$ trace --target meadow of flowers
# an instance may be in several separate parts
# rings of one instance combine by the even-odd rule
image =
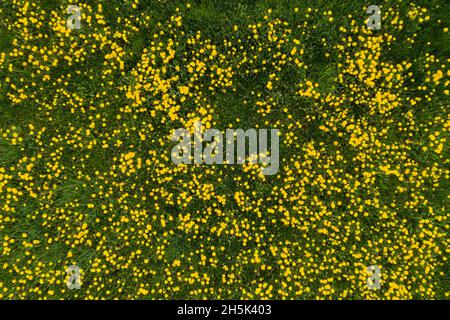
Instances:
[[[377,1],[381,10],[381,30],[367,29],[366,3],[357,0],[167,1],[133,0],[76,1],[56,0],[0,0],[0,299],[448,299],[450,295],[449,236],[449,113],[450,51],[449,1]],[[267,128],[280,130],[280,166],[277,175],[263,176],[258,165],[175,165],[171,160],[171,132],[177,128],[189,128],[199,120],[205,128]],[[68,289],[66,268],[74,265],[81,269],[81,289]],[[81,10],[80,30],[68,28],[67,6],[76,4]],[[367,287],[367,265],[380,268],[381,284],[379,291]]]

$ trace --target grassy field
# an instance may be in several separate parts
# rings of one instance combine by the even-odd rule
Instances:
[[[368,30],[366,5],[359,0],[298,1],[173,1],[115,0],[74,2],[55,0],[2,0],[0,4],[0,299],[448,299],[450,295],[449,254],[449,113],[450,49],[448,1],[381,1],[381,30]],[[280,169],[275,176],[263,176],[258,165],[175,165],[171,159],[173,129],[190,128],[198,120],[206,128],[264,128],[280,130]],[[77,5],[81,12],[81,29],[68,29],[67,5]],[[80,289],[68,289],[68,266],[80,267]],[[379,290],[369,288],[367,266],[379,267],[381,279]]]

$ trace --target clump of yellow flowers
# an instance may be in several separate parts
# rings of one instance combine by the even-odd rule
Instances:
[[[448,298],[449,212],[449,58],[444,55],[448,26],[439,15],[439,5],[431,4],[427,8],[408,2],[396,1],[382,9],[382,29],[370,31],[365,24],[365,8],[357,1],[358,12],[340,12],[329,0],[327,9],[311,3],[294,1],[292,7],[266,9],[240,5],[222,13],[212,4],[197,7],[182,1],[158,1],[151,5],[135,0],[79,1],[81,29],[68,28],[66,3],[53,7],[46,1],[12,0],[1,4],[0,80],[0,299],[113,299],[358,299],[414,299]],[[280,130],[280,169],[276,176],[262,176],[257,165],[175,165],[171,160],[171,130],[190,127],[199,120],[205,128],[271,128]],[[367,286],[367,266],[379,267],[381,286],[377,291]],[[69,266],[80,267],[81,287],[71,291],[67,284]]]

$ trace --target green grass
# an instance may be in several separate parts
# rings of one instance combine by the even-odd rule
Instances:
[[[52,298],[107,297],[132,298],[217,298],[219,289],[221,298],[242,298],[244,289],[253,292],[259,283],[268,283],[283,291],[281,282],[286,281],[284,264],[270,254],[270,247],[291,243],[289,263],[300,261],[307,251],[314,255],[316,268],[304,278],[299,276],[295,281],[310,283],[311,291],[287,298],[313,299],[320,295],[321,279],[336,278],[332,287],[337,291],[326,298],[336,298],[345,290],[353,290],[347,298],[369,298],[363,289],[351,288],[355,268],[345,263],[371,264],[373,258],[381,262],[388,278],[404,266],[393,245],[385,252],[375,246],[368,255],[368,244],[383,239],[407,243],[392,225],[379,218],[381,208],[397,215],[399,227],[405,227],[428,250],[419,235],[425,226],[421,219],[428,219],[435,229],[447,236],[437,245],[443,252],[432,253],[437,272],[432,277],[436,298],[449,299],[448,264],[443,259],[448,241],[448,142],[441,155],[423,149],[431,132],[438,131],[449,141],[448,129],[434,120],[439,116],[448,120],[448,95],[441,94],[445,84],[437,85],[431,101],[424,100],[415,107],[405,104],[390,113],[390,117],[380,114],[368,116],[368,105],[346,101],[347,115],[363,128],[388,129],[382,145],[395,146],[409,140],[407,156],[421,171],[436,167],[440,169],[439,182],[430,176],[422,186],[399,180],[397,176],[378,172],[371,184],[358,188],[356,182],[364,181],[365,162],[354,158],[361,152],[350,144],[348,135],[340,136],[334,131],[324,132],[320,128],[326,121],[322,114],[334,115],[336,110],[311,98],[297,96],[298,84],[308,80],[318,83],[321,95],[354,94],[337,81],[343,61],[334,47],[342,43],[341,25],[348,28],[351,20],[363,21],[367,17],[362,1],[199,1],[159,1],[141,0],[136,10],[131,9],[131,1],[83,1],[92,5],[102,2],[106,23],[113,30],[132,30],[130,26],[116,24],[116,16],[129,17],[142,13],[152,17],[148,25],[139,25],[127,41],[114,39],[124,50],[125,75],[115,69],[102,80],[100,74],[111,67],[103,63],[112,47],[106,46],[86,56],[86,62],[70,65],[65,60],[50,70],[53,79],[62,78],[68,85],[46,83],[38,91],[30,84],[41,80],[29,78],[34,66],[23,67],[12,58],[0,66],[0,167],[11,173],[6,186],[24,193],[15,200],[0,191],[0,243],[7,243],[5,236],[17,240],[11,246],[15,252],[0,256],[0,265],[9,264],[8,271],[0,271],[0,280],[8,290],[3,298],[41,298],[49,289],[57,292]],[[168,93],[175,96],[177,86],[190,83],[190,76],[184,67],[198,52],[198,45],[189,45],[186,40],[201,31],[201,40],[210,39],[220,53],[229,50],[222,41],[242,39],[243,50],[219,63],[223,67],[234,66],[250,48],[261,43],[249,37],[248,25],[263,22],[268,9],[272,10],[270,19],[279,18],[289,23],[292,38],[297,38],[305,52],[302,58],[308,69],[299,69],[292,64],[283,67],[272,92],[265,89],[270,74],[279,71],[271,65],[275,44],[263,42],[264,52],[252,63],[242,64],[249,70],[260,67],[258,74],[235,73],[232,87],[206,94],[203,102],[188,98],[179,114],[182,118],[197,112],[198,104],[214,107],[214,128],[241,128],[282,126],[289,124],[284,107],[303,126],[291,128],[297,147],[281,141],[281,165],[293,170],[293,160],[301,161],[304,170],[313,172],[304,188],[311,211],[317,213],[326,208],[334,214],[316,219],[307,212],[295,226],[283,222],[284,216],[277,211],[281,205],[293,216],[301,205],[289,198],[296,196],[295,182],[305,182],[303,174],[293,173],[294,182],[286,181],[290,174],[282,168],[277,177],[261,181],[232,166],[218,166],[213,173],[206,173],[207,168],[200,166],[173,174],[158,171],[162,166],[173,168],[169,156],[171,146],[160,143],[172,129],[182,126],[180,120],[162,123],[163,113],[151,116],[152,102],[163,98],[147,92],[146,111],[131,113],[121,111],[132,102],[119,87],[136,85],[137,79],[130,73],[139,63],[143,49],[151,47],[154,33],[166,30],[157,40],[165,44],[174,36],[167,32],[167,22],[177,9],[183,17],[182,35],[178,35],[177,52],[165,75],[181,75]],[[448,64],[450,41],[443,28],[448,26],[449,5],[443,1],[415,1],[428,9],[433,19],[422,24],[407,19],[409,2],[385,1],[381,10],[396,6],[406,24],[401,32],[384,20],[381,31],[394,35],[398,39],[383,51],[381,61],[392,64],[407,61],[413,63],[414,82],[409,79],[405,86],[428,85],[425,53],[431,53],[444,64]],[[120,173],[118,159],[131,150],[144,159],[155,150],[161,164],[143,164],[142,169],[129,175]],[[17,32],[3,21],[16,22],[11,4],[1,4],[0,54],[9,51]],[[62,293],[65,266],[73,260],[85,271],[82,291]],[[21,157],[38,156],[33,169],[35,186],[41,187],[38,198],[29,197],[28,185],[17,174],[25,165],[17,163]],[[321,161],[335,159],[331,167],[344,170],[333,186],[345,191],[329,193],[315,181],[329,175]],[[248,224],[251,238],[244,244],[243,237],[212,234],[210,228],[229,222],[225,230],[230,230],[238,223]],[[157,291],[138,297],[139,284],[145,284],[156,291],[171,287],[167,271],[176,258],[183,262],[171,275],[180,290],[164,294]],[[6,77],[36,96],[15,105],[7,93],[13,92]],[[206,183],[214,184],[214,191],[227,199],[225,206],[202,198],[196,193]],[[375,153],[368,165],[374,168],[391,163],[403,166],[406,160]],[[51,48],[63,40],[45,24],[47,38],[29,44]],[[347,249],[353,245],[367,254],[359,260],[334,242],[340,236],[348,238]],[[246,212],[234,199],[235,191],[241,191],[256,204],[254,209]],[[263,270],[249,262],[255,250],[266,250],[264,261],[272,270]],[[34,1],[43,9],[62,12],[68,1]],[[308,162],[303,147],[313,142],[316,148],[324,143],[321,156]],[[239,285],[222,284],[222,274],[232,273],[220,268],[234,265]],[[172,193],[176,199],[183,191],[194,198],[187,206],[166,200],[164,192]],[[211,282],[188,284],[182,279],[195,271],[208,275]],[[71,248],[83,223],[88,223],[90,244],[84,242]],[[217,253],[218,263],[201,265],[201,253],[213,258],[211,245],[227,249]],[[256,101],[266,101],[275,99],[269,116],[257,113]],[[189,212],[199,231],[183,230],[180,216]],[[12,281],[21,278],[20,269],[38,271],[34,278],[21,286]],[[75,41],[83,48],[82,32],[89,34],[98,30],[86,28],[66,41],[65,50]],[[34,256],[30,260],[21,238],[22,233],[28,233],[27,241],[38,240],[42,242],[28,251]],[[334,258],[347,273],[335,275],[332,267],[320,272],[318,266],[329,266]],[[326,236],[318,231],[328,223],[338,226],[341,233]],[[408,124],[404,114],[412,111],[416,129],[404,130],[398,123]],[[14,147],[7,129],[24,137],[24,142]],[[153,233],[145,243],[138,233],[149,223]],[[144,141],[139,140],[138,130],[145,130],[150,122],[154,128]],[[210,79],[206,76],[195,83],[207,93]],[[115,265],[103,257],[105,249],[119,257]],[[29,131],[30,123],[37,129],[46,128],[38,140]],[[39,282],[47,272],[62,283]],[[369,215],[356,218],[349,213],[358,211],[360,204]],[[133,210],[146,210],[149,215],[134,219]],[[408,201],[421,201],[414,211],[405,206]],[[217,292],[195,293],[191,290],[208,287]],[[197,187],[187,186],[193,176],[200,177]],[[380,200],[380,208],[364,203],[375,198]],[[62,172],[58,177],[50,166],[57,162]],[[423,266],[413,265],[409,273],[423,272]],[[105,133],[109,133],[108,148],[101,148]],[[322,12],[333,11],[333,22],[329,22]],[[415,45],[408,45],[406,40],[416,32]],[[308,17],[304,15],[308,7],[319,10]],[[386,286],[373,298],[385,298]],[[346,83],[359,83],[356,77],[347,76]],[[85,131],[93,121],[95,125],[89,137]],[[67,143],[72,139],[84,142],[83,146]],[[37,287],[43,293],[30,293],[25,290]],[[418,295],[415,291],[413,298],[428,299],[428,294]],[[204,212],[222,209],[222,216]],[[50,223],[43,218],[44,213],[55,218]],[[362,48],[354,47],[345,51],[354,54]],[[160,225],[161,215],[167,219],[167,226]],[[61,239],[55,243],[46,243],[47,238]],[[262,70],[262,60],[267,60],[267,70]],[[255,207],[263,212],[262,219],[257,216]],[[107,213],[102,212],[101,205],[111,208]],[[13,71],[8,70],[7,63],[16,65]],[[72,251],[74,259],[67,258],[67,251]],[[256,242],[255,231],[263,238]],[[339,150],[343,160],[335,160]],[[397,190],[402,186],[407,190],[403,194]],[[159,201],[154,200],[150,194],[159,195]],[[144,255],[134,255],[139,247]],[[290,193],[286,199],[280,189]],[[175,71],[175,66],[182,66],[180,73]],[[85,145],[96,140],[91,149]],[[269,28],[263,24],[261,34]],[[343,203],[331,209],[338,200]],[[420,97],[425,93],[410,92]],[[166,247],[161,255],[158,247]],[[63,271],[55,277],[54,270]],[[400,95],[402,89],[392,89]],[[113,145],[119,139],[122,146]],[[300,228],[308,224],[307,232]],[[284,298],[276,292],[274,298]],[[266,213],[273,208],[276,214]]]

